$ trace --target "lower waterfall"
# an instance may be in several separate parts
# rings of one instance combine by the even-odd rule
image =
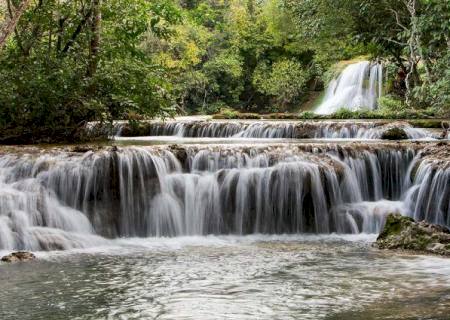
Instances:
[[[83,154],[65,151],[45,152],[41,154],[12,154],[0,156],[0,249],[19,249],[42,250],[77,248],[119,237],[173,236],[219,234],[345,233],[378,233],[386,215],[391,212],[397,212],[449,226],[450,168],[437,165],[431,161],[421,161],[421,149],[390,144],[381,147],[358,145],[315,144],[296,146],[280,144],[267,146],[178,146],[105,148]]]

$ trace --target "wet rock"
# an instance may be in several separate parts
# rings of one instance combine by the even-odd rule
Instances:
[[[424,221],[418,222],[409,217],[402,216],[399,214],[390,214],[386,220],[385,227],[377,239],[375,246],[381,249],[392,249],[409,250],[428,253],[450,256],[450,231],[445,227],[428,223]]]
[[[124,137],[141,136],[145,136],[150,135],[151,131],[151,128],[153,124],[152,122],[128,122],[130,123],[123,124],[121,127],[120,131],[120,135]]]
[[[408,136],[405,130],[401,128],[395,127],[388,129],[382,133],[381,139],[386,140],[404,140],[408,139]]]
[[[19,252],[14,252],[8,255],[2,257],[1,261],[4,262],[10,263],[19,262],[23,262],[30,261],[36,259],[36,257],[33,253],[24,251],[17,251]]]
[[[78,153],[85,153],[91,151],[95,151],[94,148],[94,147],[86,145],[76,145],[78,146],[73,146],[70,151]]]
[[[181,164],[185,164],[188,157],[188,155],[186,149],[179,145],[175,144],[169,146],[169,150],[171,151],[180,162]]]

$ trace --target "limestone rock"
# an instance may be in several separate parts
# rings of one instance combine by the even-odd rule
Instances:
[[[399,249],[416,251],[442,255],[450,256],[450,231],[445,227],[428,223],[424,221],[419,222],[415,222],[412,218],[403,216],[399,214],[390,214],[386,220],[385,226],[378,238],[375,245],[381,249]]]
[[[408,136],[405,130],[401,128],[397,127],[393,127],[393,128],[388,129],[382,133],[381,139],[386,140],[404,140],[408,139]]]
[[[2,257],[1,261],[4,262],[12,263],[15,262],[23,262],[30,261],[36,259],[36,257],[33,253],[24,251],[17,251],[19,252],[14,252],[8,255]]]

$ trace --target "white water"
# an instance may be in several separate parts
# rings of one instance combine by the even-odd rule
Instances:
[[[362,109],[374,110],[377,106],[377,100],[382,94],[383,69],[381,64],[362,61],[348,66],[343,70],[339,76],[331,81],[328,87],[323,101],[315,111],[317,114],[331,114],[342,108],[345,108],[354,111]]]
[[[372,121],[264,121],[241,121],[237,120],[227,121],[213,121],[195,120],[193,121],[170,121],[164,122],[154,121],[146,123],[146,129],[143,133],[147,140],[151,137],[167,137],[166,140],[183,138],[226,138],[234,140],[253,139],[357,139],[361,140],[372,139],[380,139],[384,131],[390,128],[396,127],[404,129],[409,139],[434,139],[438,136],[427,130],[419,128],[414,128],[406,122],[397,122],[387,123]],[[136,140],[145,138],[139,137],[121,137],[122,129],[128,125],[120,122],[115,125],[115,139],[131,139]]]
[[[0,249],[60,249],[79,248],[102,244],[105,240],[100,236],[113,237],[184,236],[215,234],[229,234],[338,233],[373,233],[379,231],[387,214],[394,211],[414,216],[420,213],[427,220],[449,225],[449,168],[439,171],[428,169],[432,164],[422,163],[417,175],[411,183],[412,168],[421,157],[414,150],[393,148],[353,150],[352,146],[326,145],[309,146],[273,145],[256,147],[216,145],[207,147],[185,146],[172,150],[164,147],[122,148],[119,152],[111,151],[88,152],[84,155],[65,153],[0,157]]]

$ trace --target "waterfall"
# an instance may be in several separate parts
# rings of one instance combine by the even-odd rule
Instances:
[[[337,78],[331,81],[326,91],[324,99],[315,112],[319,114],[330,114],[335,112],[342,108],[346,108],[353,111],[364,109],[374,110],[377,106],[377,100],[382,94],[382,90],[383,72],[381,64],[377,63],[372,63],[368,61],[357,62],[346,67]]]
[[[198,120],[196,121],[179,121],[181,122],[169,121],[165,122],[155,121],[144,123],[142,128],[138,132],[130,130],[129,135],[134,136],[170,136],[196,138],[259,138],[272,139],[276,138],[281,139],[380,139],[384,131],[394,127],[402,128],[406,133],[409,139],[431,139],[436,137],[433,133],[421,128],[414,128],[406,122],[401,122],[387,123],[372,121],[282,121],[213,121]],[[127,131],[127,123],[116,123],[114,131],[119,135]]]
[[[75,248],[102,243],[104,238],[222,234],[281,233],[346,233],[379,232],[386,215],[391,212],[398,212],[445,225],[450,225],[449,198],[450,169],[422,159],[420,149],[387,144],[382,148],[365,145],[308,144],[298,145],[280,144],[276,145],[250,146],[218,145],[202,146],[123,147],[116,151],[104,149],[83,154],[62,151],[39,154],[13,154],[0,156],[0,249],[21,249],[42,250]]]
[[[408,208],[408,215],[418,221],[425,220],[437,224],[450,226],[450,166],[448,163],[443,165],[436,160],[431,161],[422,161],[419,165],[413,177],[414,167],[411,169],[410,178],[413,182],[412,186],[405,195],[405,202]]]

